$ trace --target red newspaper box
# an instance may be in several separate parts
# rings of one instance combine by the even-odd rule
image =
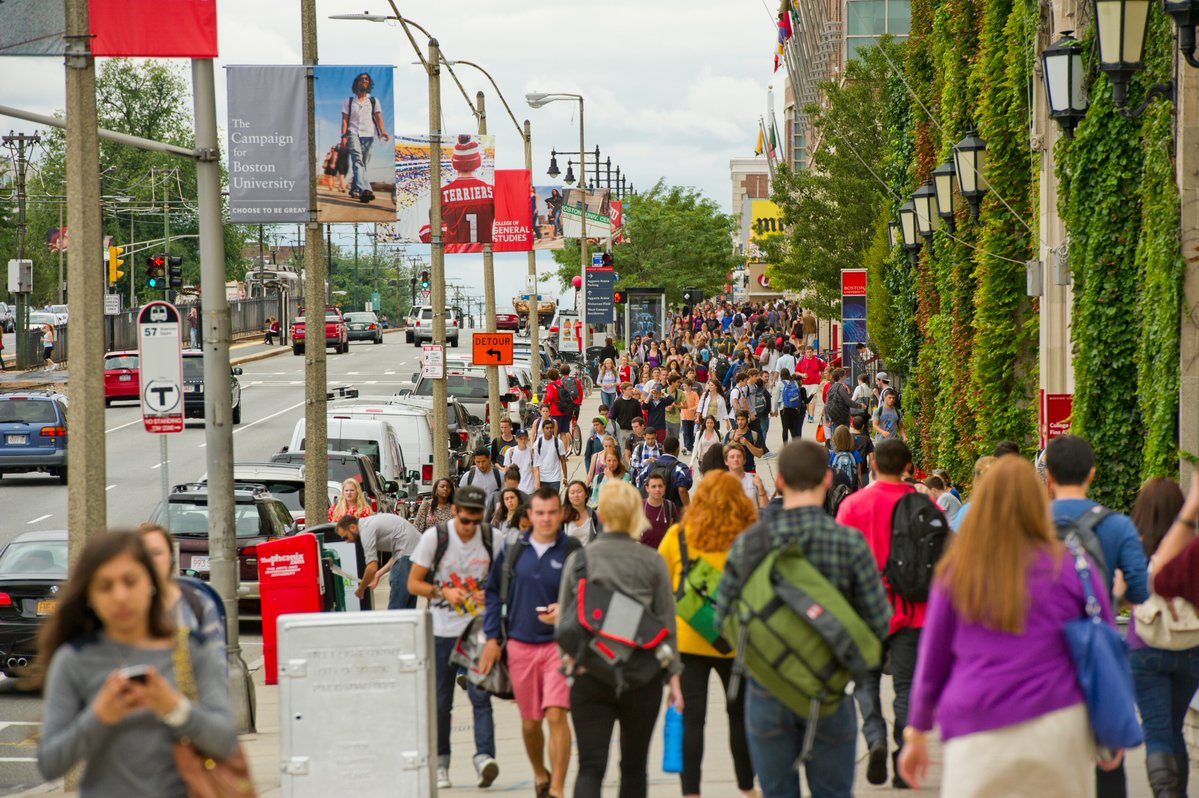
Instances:
[[[277,618],[286,614],[319,612],[323,609],[320,550],[317,539],[314,534],[302,533],[259,544],[257,548],[262,617],[262,627],[266,684],[277,684]]]

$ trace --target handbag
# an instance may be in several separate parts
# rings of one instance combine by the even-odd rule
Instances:
[[[449,658],[451,664],[463,667],[466,671],[467,680],[476,687],[499,698],[510,700],[515,698],[506,658],[506,645],[502,650],[501,657],[487,674],[483,674],[478,667],[480,659],[487,642],[487,637],[484,628],[484,616],[476,615],[464,630],[456,642]]]
[[[1086,598],[1084,617],[1068,621],[1062,630],[1075,665],[1079,684],[1086,704],[1091,725],[1097,743],[1100,747],[1125,750],[1142,744],[1143,734],[1137,715],[1133,680],[1125,642],[1114,628],[1101,618],[1101,606],[1095,594],[1091,579],[1090,565],[1077,539],[1070,537],[1066,542],[1074,561]]]
[[[186,737],[174,744],[172,751],[176,767],[187,787],[189,798],[256,798],[257,794],[251,777],[247,760],[239,743],[227,759],[219,760],[200,752]],[[180,693],[194,703],[200,703],[191,662],[188,644],[189,629],[185,627],[179,630],[179,634],[173,653],[175,675]]]
[[[1135,607],[1133,613],[1136,620],[1135,633],[1150,647],[1164,650],[1179,651],[1199,646],[1199,616],[1194,605],[1182,598],[1167,599],[1158,595],[1151,595],[1146,601]]]
[[[816,433],[816,440],[818,443],[822,443],[826,441],[826,436],[825,427],[823,423],[817,424]]]

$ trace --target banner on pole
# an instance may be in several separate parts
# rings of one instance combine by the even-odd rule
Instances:
[[[493,230],[493,248],[495,252],[529,251],[533,249],[533,218],[537,201],[531,183],[531,171],[523,169],[495,170],[495,220]]]
[[[309,202],[310,172],[307,166],[306,68],[302,66],[230,66],[227,70],[228,99],[229,217],[232,223],[308,222],[310,213]]]
[[[318,221],[322,223],[367,222],[390,222],[396,218],[395,172],[392,166],[390,145],[394,127],[393,67],[389,65],[353,66],[321,66],[314,67],[315,83],[314,96],[317,138],[316,149],[318,180]]]
[[[0,56],[62,56],[65,48],[65,3],[42,0],[9,0],[0,4]]]
[[[447,253],[482,252],[484,243],[490,243],[494,216],[495,151],[494,137],[469,134],[443,135],[441,141],[442,240]],[[396,222],[400,241],[406,243],[431,243],[430,215],[431,205],[430,147],[428,134],[397,136],[395,142],[395,170]]]
[[[217,27],[217,0],[94,0],[90,0],[89,9],[93,55],[119,57],[177,57],[207,59],[216,58],[218,54]]]
[[[608,189],[585,190],[578,188],[567,189],[562,213],[562,233],[568,238],[579,238],[583,232],[584,199],[586,218],[586,235],[588,239],[605,240],[611,236],[612,222],[610,214],[610,198]]]

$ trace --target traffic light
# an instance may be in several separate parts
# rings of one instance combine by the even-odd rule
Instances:
[[[428,271],[423,271],[421,274],[421,290],[428,290],[430,287],[430,275]]]
[[[182,256],[169,256],[167,260],[168,280],[168,284],[171,289],[176,290],[183,288],[182,265]]]
[[[602,266],[605,268],[610,268],[614,267],[614,260],[612,252],[604,252],[602,256]]]
[[[698,304],[703,301],[703,293],[700,289],[692,288],[685,288],[682,293],[682,299],[685,304],[690,305]]]
[[[146,284],[148,288],[156,290],[163,290],[167,287],[166,274],[167,256],[161,255],[148,256],[146,263],[147,268],[146,275]]]
[[[615,290],[613,293],[614,304],[624,304],[626,301],[626,293],[622,290]]]
[[[124,252],[124,248],[116,246],[109,246],[108,251],[108,284],[112,287],[125,273],[118,268],[125,262],[120,257]]]

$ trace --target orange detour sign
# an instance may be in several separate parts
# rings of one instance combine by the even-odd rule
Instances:
[[[477,366],[497,366],[513,364],[514,334],[510,332],[504,333],[476,333],[472,334],[473,364]]]

